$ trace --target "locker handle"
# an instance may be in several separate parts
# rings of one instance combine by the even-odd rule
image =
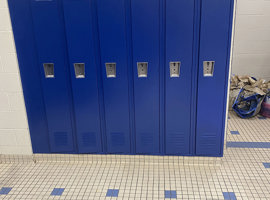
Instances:
[[[78,78],[85,78],[85,64],[83,63],[74,63],[74,67],[75,77]]]
[[[44,72],[45,76],[45,78],[54,78],[55,77],[54,74],[54,63],[43,63]]]
[[[172,78],[176,77],[180,77],[180,70],[181,62],[179,61],[175,61],[177,62],[171,62],[169,63],[170,67],[170,77]]]
[[[203,73],[204,77],[213,77],[214,69],[215,61],[204,61],[203,64]]]
[[[116,63],[105,63],[106,71],[107,78],[116,78]]]
[[[148,73],[148,62],[137,62],[137,69],[138,77],[141,78],[146,78]]]

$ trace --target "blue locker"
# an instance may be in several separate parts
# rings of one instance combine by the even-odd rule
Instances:
[[[223,150],[226,99],[233,0],[82,0],[9,0],[9,4],[26,104],[33,150],[37,153],[113,153],[128,154],[222,156]]]
[[[35,46],[34,35],[32,27],[32,20],[31,9],[29,0],[8,0],[9,7],[15,42],[18,59],[20,70],[21,79],[23,88],[25,104],[26,108],[32,145],[34,153],[50,153],[49,137],[47,123],[43,101],[42,87],[40,83],[40,70],[37,66],[38,61],[37,54]]]
[[[130,153],[130,136],[129,113],[129,93],[128,80],[127,49],[125,19],[125,0],[97,0],[97,7],[99,31],[101,62],[103,85],[106,128],[107,153]]]
[[[165,81],[166,79],[165,88],[165,132],[165,148],[166,154],[181,155],[186,155],[190,154],[191,132],[191,122],[192,90],[193,54],[193,39],[194,33],[193,29],[194,13],[194,0],[170,0],[166,2],[166,52]]]
[[[197,122],[196,155],[214,156],[221,156],[223,151],[224,129],[226,106],[227,78],[228,74],[230,42],[231,26],[231,18],[232,0],[202,0],[201,11],[201,23],[200,40],[198,88],[197,111]]]
[[[160,65],[159,61],[160,35],[159,17],[160,5],[158,0],[131,0],[132,35],[133,55],[134,92],[135,121],[136,147],[136,154],[156,154],[160,153],[160,143],[159,120],[159,81]]]
[[[78,147],[78,153],[89,153],[100,152],[102,151],[101,144],[101,137],[100,122],[98,93],[97,76],[97,67],[95,62],[95,58],[93,36],[92,13],[90,7],[90,0],[65,0],[63,3],[68,48],[73,95],[75,113]]]
[[[63,23],[61,19],[61,14],[59,1],[54,0],[50,1],[39,1],[31,0],[33,26],[39,63],[38,67],[40,68],[40,77],[42,86],[47,118],[49,133],[51,152],[70,152],[74,150],[72,128],[72,119],[71,106],[68,82],[68,72],[67,68],[68,64],[66,55],[64,31]]]

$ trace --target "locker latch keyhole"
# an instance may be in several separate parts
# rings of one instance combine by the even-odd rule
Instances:
[[[169,63],[170,67],[170,77],[179,77],[180,75],[180,68],[181,62],[179,61],[175,61],[177,62],[171,62]]]
[[[147,77],[148,69],[148,62],[138,62],[137,65],[138,76],[139,78],[143,78]]]
[[[115,78],[116,76],[116,63],[105,63],[106,69],[107,78]]]
[[[74,69],[76,78],[85,78],[85,64],[83,63],[74,63]]]
[[[215,61],[204,61],[203,64],[203,68],[204,76],[207,77],[211,77],[213,76],[214,68]]]
[[[45,76],[45,78],[54,78],[55,77],[54,74],[54,63],[43,63],[44,72]]]

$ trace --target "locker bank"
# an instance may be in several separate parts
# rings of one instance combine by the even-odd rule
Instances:
[[[95,154],[130,154],[153,155],[205,156],[223,157],[223,151],[227,95],[227,87],[230,55],[233,0],[88,0],[8,0],[17,52],[33,150],[34,153]]]

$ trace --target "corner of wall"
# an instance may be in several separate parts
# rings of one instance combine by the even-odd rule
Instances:
[[[32,154],[32,150],[29,131],[25,106],[23,95],[21,82],[17,58],[13,35],[9,13],[8,7],[7,0],[2,0],[0,3],[0,48],[0,154],[19,154],[28,155]]]

